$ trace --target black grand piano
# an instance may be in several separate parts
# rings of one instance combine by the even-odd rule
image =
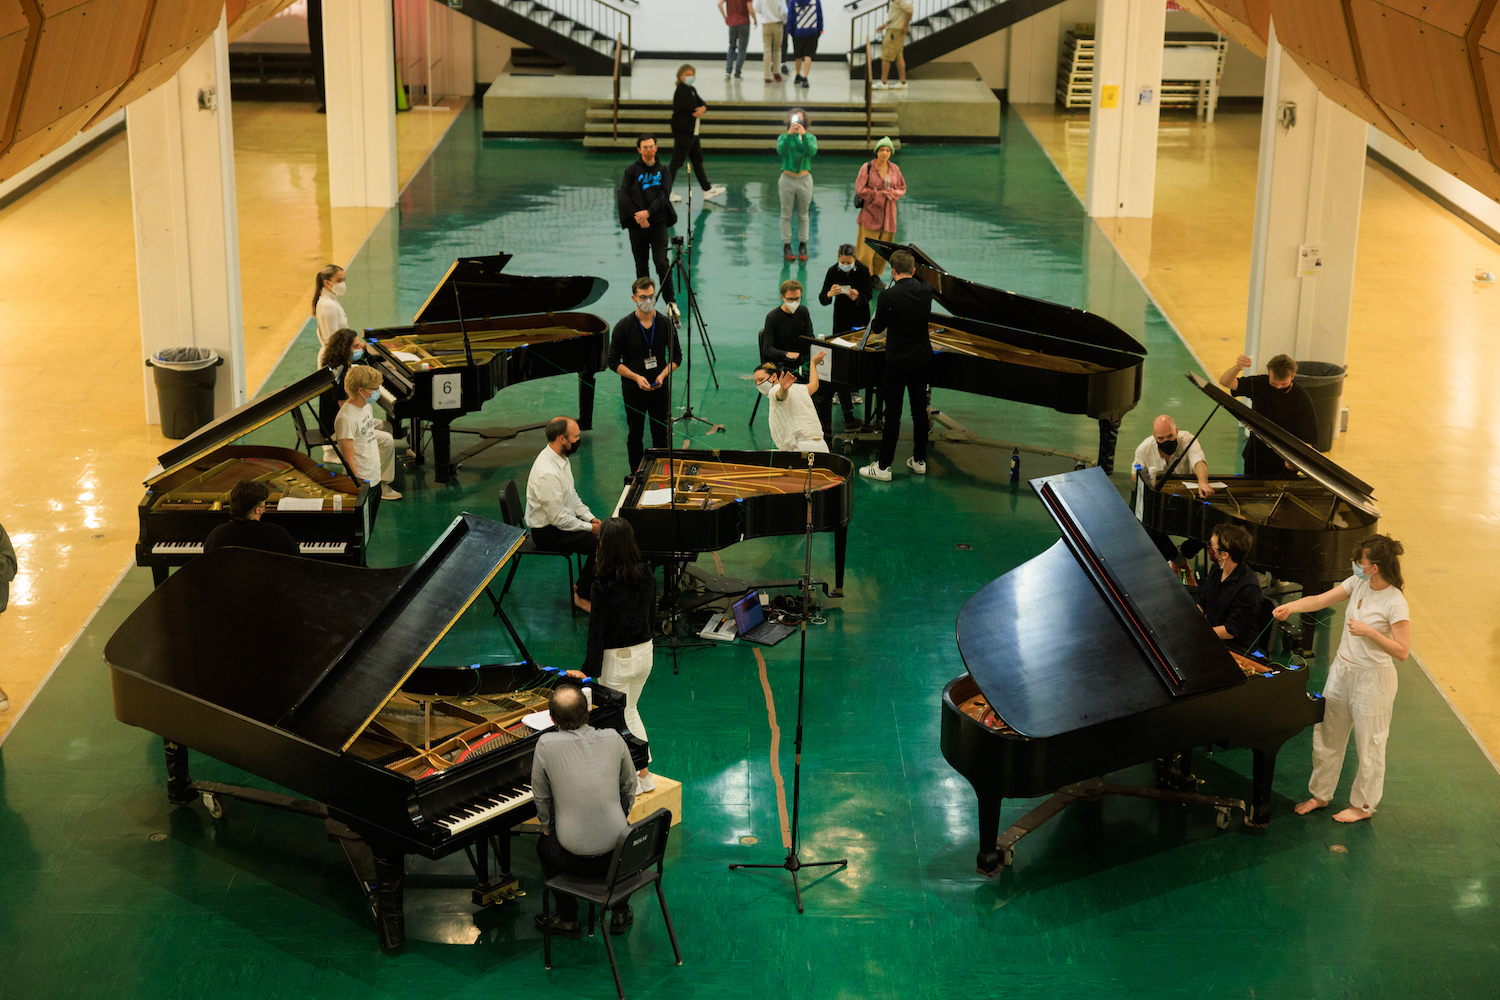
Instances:
[[[148,490],[139,505],[140,531],[136,548],[136,565],[151,568],[157,586],[166,579],[170,567],[181,566],[202,552],[207,534],[229,519],[227,504],[229,490],[243,479],[259,479],[271,489],[264,520],[281,525],[297,540],[304,555],[338,563],[363,565],[375,514],[376,494],[370,486],[329,470],[295,449],[257,445],[236,445],[232,442],[318,396],[336,382],[333,369],[321,369],[289,386],[245,404],[188,437],[158,458],[158,464],[145,481]]]
[[[542,425],[474,430],[451,427],[453,420],[478,411],[502,389],[529,380],[567,374],[579,378],[577,418],[582,429],[591,429],[596,372],[602,370],[608,346],[609,325],[597,315],[574,311],[597,301],[609,287],[605,279],[587,276],[531,276],[502,274],[513,255],[501,254],[456,259],[414,318],[412,326],[370,329],[364,335],[370,347],[365,360],[385,373],[385,386],[395,398],[395,417],[412,421],[411,443],[419,463],[425,459],[421,423],[430,425],[435,476],[439,482],[453,480],[458,464],[497,442]],[[451,456],[451,432],[478,434],[480,442],[455,458]]]
[[[950,315],[934,314],[930,327],[934,351],[930,372],[931,386],[1049,407],[1064,413],[1083,414],[1099,420],[1100,440],[1098,464],[1111,472],[1120,420],[1141,400],[1145,347],[1122,329],[1090,312],[978,284],[952,275],[917,248],[867,238],[866,243],[885,260],[899,249],[914,254],[917,277],[933,286],[935,299]],[[854,386],[881,386],[884,369],[884,331],[863,330],[839,335],[818,344],[830,351],[831,381]]]
[[[365,889],[384,946],[395,947],[404,937],[402,881],[406,853],[436,858],[470,847],[476,875],[475,904],[499,903],[518,887],[510,871],[509,828],[535,815],[529,783],[536,733],[520,720],[544,707],[556,679],[529,659],[494,669],[510,672],[506,684],[468,670],[447,672],[417,667],[525,540],[521,529],[465,514],[456,519],[418,562],[408,567],[369,570],[238,548],[221,549],[194,560],[149,596],[116,631],[106,646],[116,718],[166,738],[169,801],[184,806],[200,796],[215,816],[229,797],[321,817],[329,837],[341,843]],[[187,748],[198,751],[308,797],[190,779]],[[594,685],[591,725],[624,730],[624,694]],[[254,637],[276,635],[281,652],[272,656]],[[627,738],[641,767],[645,744]],[[402,693],[410,677],[419,693]]]
[[[1184,481],[1194,479],[1192,472],[1176,473],[1170,466],[1158,484],[1138,476],[1135,500],[1137,515],[1144,524],[1168,534],[1208,541],[1213,530],[1223,524],[1239,524],[1250,533],[1253,543],[1248,563],[1279,578],[1302,584],[1305,594],[1322,593],[1347,576],[1360,541],[1376,531],[1380,511],[1372,496],[1373,488],[1216,385],[1190,372],[1186,378],[1216,404],[1215,412],[1221,407],[1296,468],[1277,480],[1215,473],[1212,478],[1227,485],[1204,500]],[[1304,616],[1304,628],[1314,616]]]
[[[1063,537],[1045,552],[985,586],[965,603],[957,620],[957,639],[968,673],[945,686],[942,705],[941,748],[945,759],[971,782],[978,797],[979,838],[978,869],[988,875],[1011,863],[1015,842],[1073,801],[1113,794],[1204,804],[1218,808],[1220,827],[1227,825],[1230,809],[1239,806],[1252,826],[1267,822],[1276,754],[1284,742],[1323,717],[1323,702],[1306,691],[1308,671],[1235,656],[1218,639],[1101,468],[1092,468],[1031,481]],[[1249,747],[1255,752],[1252,803],[1168,789],[1106,785],[1099,778],[1109,772],[1180,753],[1190,762],[1193,747]],[[1049,795],[1053,797],[997,837],[1003,798]]]

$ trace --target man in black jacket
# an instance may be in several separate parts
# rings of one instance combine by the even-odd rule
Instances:
[[[670,172],[658,161],[656,138],[649,134],[642,134],[637,142],[638,158],[625,172],[617,196],[620,226],[628,232],[636,267],[636,278],[649,277],[648,255],[654,259],[659,281],[660,297],[673,321],[679,317],[671,283],[668,279],[669,262],[667,229],[678,221],[669,199],[671,184]]]
[[[916,475],[925,475],[928,432],[928,403],[929,369],[932,353],[929,331],[929,322],[933,292],[931,286],[915,278],[915,259],[909,251],[899,250],[890,255],[893,282],[881,294],[871,326],[872,331],[886,334],[885,365],[882,392],[885,410],[884,429],[878,461],[860,469],[861,476],[881,481],[889,481],[900,431],[903,397],[909,397],[914,427],[914,450],[906,464]]]
[[[799,280],[789,279],[780,284],[781,303],[767,314],[759,339],[761,363],[775,363],[778,368],[803,374],[808,366],[810,341],[815,334],[809,310],[803,303],[804,289]],[[825,383],[812,397],[824,434],[825,444],[831,445],[831,401],[833,390]]]

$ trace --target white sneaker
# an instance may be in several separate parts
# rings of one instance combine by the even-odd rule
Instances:
[[[890,89],[904,89],[908,87],[907,82],[901,81],[888,84]]]
[[[863,403],[863,398],[862,394],[858,392],[851,393],[851,404],[858,405]]]
[[[906,464],[908,468],[918,475],[925,475],[926,471],[926,463],[918,461],[913,458],[908,458]]]
[[[674,192],[670,195],[669,200],[675,203],[679,203],[683,200],[681,195]]]
[[[656,787],[653,776],[649,773],[643,778],[638,775],[637,778],[638,783],[637,794],[654,791]]]
[[[705,192],[703,196],[705,201],[715,200],[720,198],[727,193],[727,187],[723,185],[712,185],[709,190]]]
[[[381,497],[384,500],[397,500],[402,499],[402,494],[387,484],[382,484]]]
[[[887,84],[878,80],[871,83],[872,90],[880,90],[887,89]]]
[[[888,468],[882,468],[877,461],[859,469],[861,476],[875,480],[885,482],[889,482],[892,477]]]

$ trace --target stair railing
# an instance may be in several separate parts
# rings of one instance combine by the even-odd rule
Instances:
[[[866,134],[865,140],[867,145],[872,141],[872,93],[873,87],[871,43],[867,41],[865,47],[864,100],[865,104]]]
[[[850,22],[850,58],[872,42],[878,47],[882,40],[883,33],[877,33],[875,28],[885,26],[890,12],[889,3],[877,5],[854,16]],[[911,27],[935,15],[957,6],[956,0],[913,0],[914,9],[908,29],[908,44],[913,40],[910,36]],[[852,8],[861,0],[855,0],[845,8]]]
[[[618,140],[618,125],[621,82],[621,38],[618,33],[615,37],[615,43],[613,53],[613,99],[612,122],[612,139]]]
[[[607,38],[624,37],[622,60],[628,63],[633,57],[633,40],[630,13],[603,0],[535,0],[536,4],[566,17],[575,23]]]

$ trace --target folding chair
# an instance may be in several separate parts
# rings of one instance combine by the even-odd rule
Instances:
[[[537,547],[528,531],[526,539],[511,561],[509,572],[498,599],[487,587],[486,591],[494,606],[496,616],[500,613],[500,604],[510,588],[522,557],[527,555],[561,557],[565,559],[569,574],[568,599],[571,614],[576,617],[577,607],[573,600],[573,590],[575,579],[574,553],[553,551]],[[510,478],[499,489],[499,503],[502,519],[507,525],[522,526],[524,510],[515,480]],[[580,575],[582,568],[581,562],[577,568]]]

